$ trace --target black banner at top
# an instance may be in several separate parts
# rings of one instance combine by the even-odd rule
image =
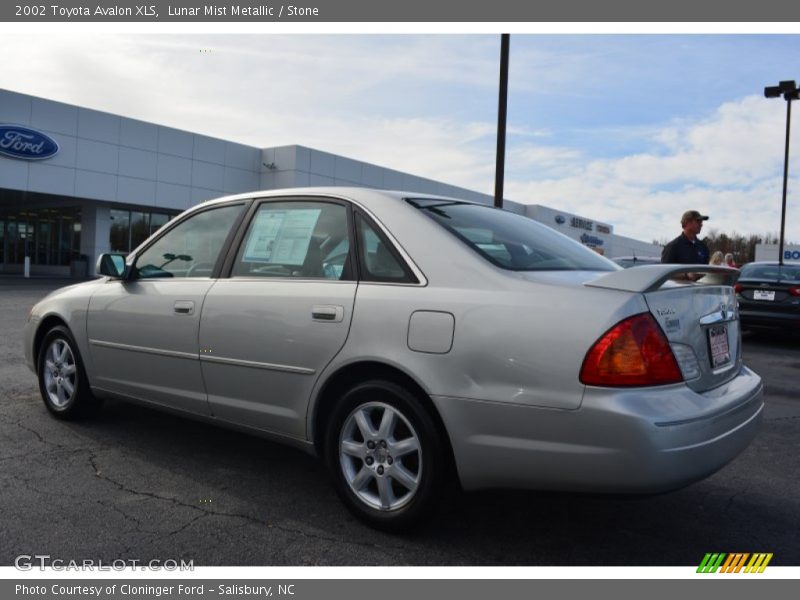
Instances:
[[[800,22],[800,3],[783,0],[762,0],[755,2],[740,0],[673,0],[658,2],[644,2],[640,0],[563,0],[556,2],[541,0],[402,0],[297,0],[293,2],[258,0],[116,0],[44,0],[40,2],[28,0],[13,0],[0,6],[0,21],[7,22],[286,22],[302,23],[373,22],[605,22],[777,22]]]

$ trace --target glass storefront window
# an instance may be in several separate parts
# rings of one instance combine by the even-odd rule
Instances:
[[[53,232],[52,221],[48,219],[40,219],[38,223],[38,227],[36,232],[35,245],[36,250],[32,262],[34,264],[48,264],[51,252],[54,246],[52,236]]]
[[[170,220],[171,215],[163,213],[154,213],[135,211],[117,210],[110,210],[111,225],[110,236],[110,244],[111,252],[127,253],[132,251],[148,238],[154,232]]]
[[[62,208],[31,208],[20,210],[8,210],[0,212],[0,270],[4,270],[5,265],[22,265],[27,254],[32,265],[55,266],[69,266],[72,261],[80,257],[80,225],[81,213],[77,207],[64,207]]]
[[[151,235],[161,227],[168,222],[170,218],[169,215],[161,213],[151,213],[150,218],[150,233]]]
[[[80,221],[80,214],[75,221],[65,221],[68,228],[71,224],[72,231],[71,242],[67,242],[67,238],[62,238],[62,251],[69,251],[69,247],[73,249],[72,252],[80,252],[81,242],[81,235],[82,225]]]
[[[130,229],[131,233],[130,250],[133,250],[149,237],[149,227],[150,213],[134,212],[131,212]]]
[[[74,206],[0,208],[0,272],[7,271],[14,272],[24,263],[25,255],[29,256],[33,266],[70,266],[72,262],[81,258],[81,238],[82,232],[80,207]],[[111,252],[128,253],[143,242],[154,232],[169,221],[173,215],[164,212],[134,211],[114,209],[109,212],[111,218],[109,238]]]
[[[110,242],[111,252],[117,252],[126,253],[130,251],[130,215],[129,211],[111,210],[110,213],[111,222],[110,235]]]

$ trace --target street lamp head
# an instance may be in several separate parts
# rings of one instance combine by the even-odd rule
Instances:
[[[780,81],[777,86],[769,86],[764,88],[764,94],[766,98],[777,98],[782,96],[786,101],[797,100],[800,93],[794,80],[787,80],[785,81]]]

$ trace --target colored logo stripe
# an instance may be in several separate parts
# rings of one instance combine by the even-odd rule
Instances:
[[[740,572],[750,554],[748,553],[733,553],[728,555],[727,559],[723,565],[721,571],[723,573],[736,573]]]
[[[715,573],[719,570],[720,573],[738,573],[743,571],[745,573],[763,573],[773,556],[773,553],[755,553],[751,555],[750,553],[706,553],[702,561],[697,570],[698,573]]]
[[[773,556],[773,553],[757,553],[759,554],[754,554],[749,564],[745,569],[744,573],[763,573]]]
[[[697,570],[698,573],[715,573],[726,557],[726,553],[707,553]]]

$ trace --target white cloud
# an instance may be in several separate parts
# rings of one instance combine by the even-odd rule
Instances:
[[[6,61],[0,73],[2,87],[259,146],[302,144],[491,194],[494,186],[497,36],[209,36],[61,36],[27,48],[25,61]],[[711,213],[710,226],[727,231],[762,233],[779,229],[785,109],[783,102],[749,97],[726,102],[702,119],[690,114],[658,126],[640,124],[629,127],[599,120],[584,138],[631,142],[648,150],[620,156],[595,158],[601,145],[589,148],[565,142],[557,130],[544,130],[519,121],[509,123],[505,194],[515,201],[551,205],[614,224],[618,233],[647,240],[677,235],[679,214],[689,207]],[[560,60],[558,52],[514,51],[518,85],[563,91],[577,75],[584,84],[601,75],[587,72],[588,55],[576,51]],[[800,242],[800,207],[791,194],[800,188],[791,181],[786,237]],[[0,52],[11,57],[25,37],[6,34],[0,41]],[[800,136],[794,137],[795,156],[800,156]]]
[[[546,170],[553,159],[569,161],[575,171],[570,175],[537,180],[518,177],[506,184],[508,197],[527,203],[541,203],[585,214],[615,224],[617,233],[648,240],[674,237],[679,231],[678,219],[684,210],[694,208],[710,214],[713,219],[706,225],[726,232],[755,233],[775,232],[779,229],[785,123],[784,105],[754,97],[724,103],[709,117],[699,121],[668,125],[652,134],[652,151],[619,158],[595,160],[582,164],[562,148],[553,149],[552,155],[543,160]],[[800,241],[800,204],[791,197],[792,190],[800,190],[797,179],[790,180],[786,238]],[[792,144],[799,152],[800,134],[794,134]],[[546,155],[546,148],[539,148]]]

